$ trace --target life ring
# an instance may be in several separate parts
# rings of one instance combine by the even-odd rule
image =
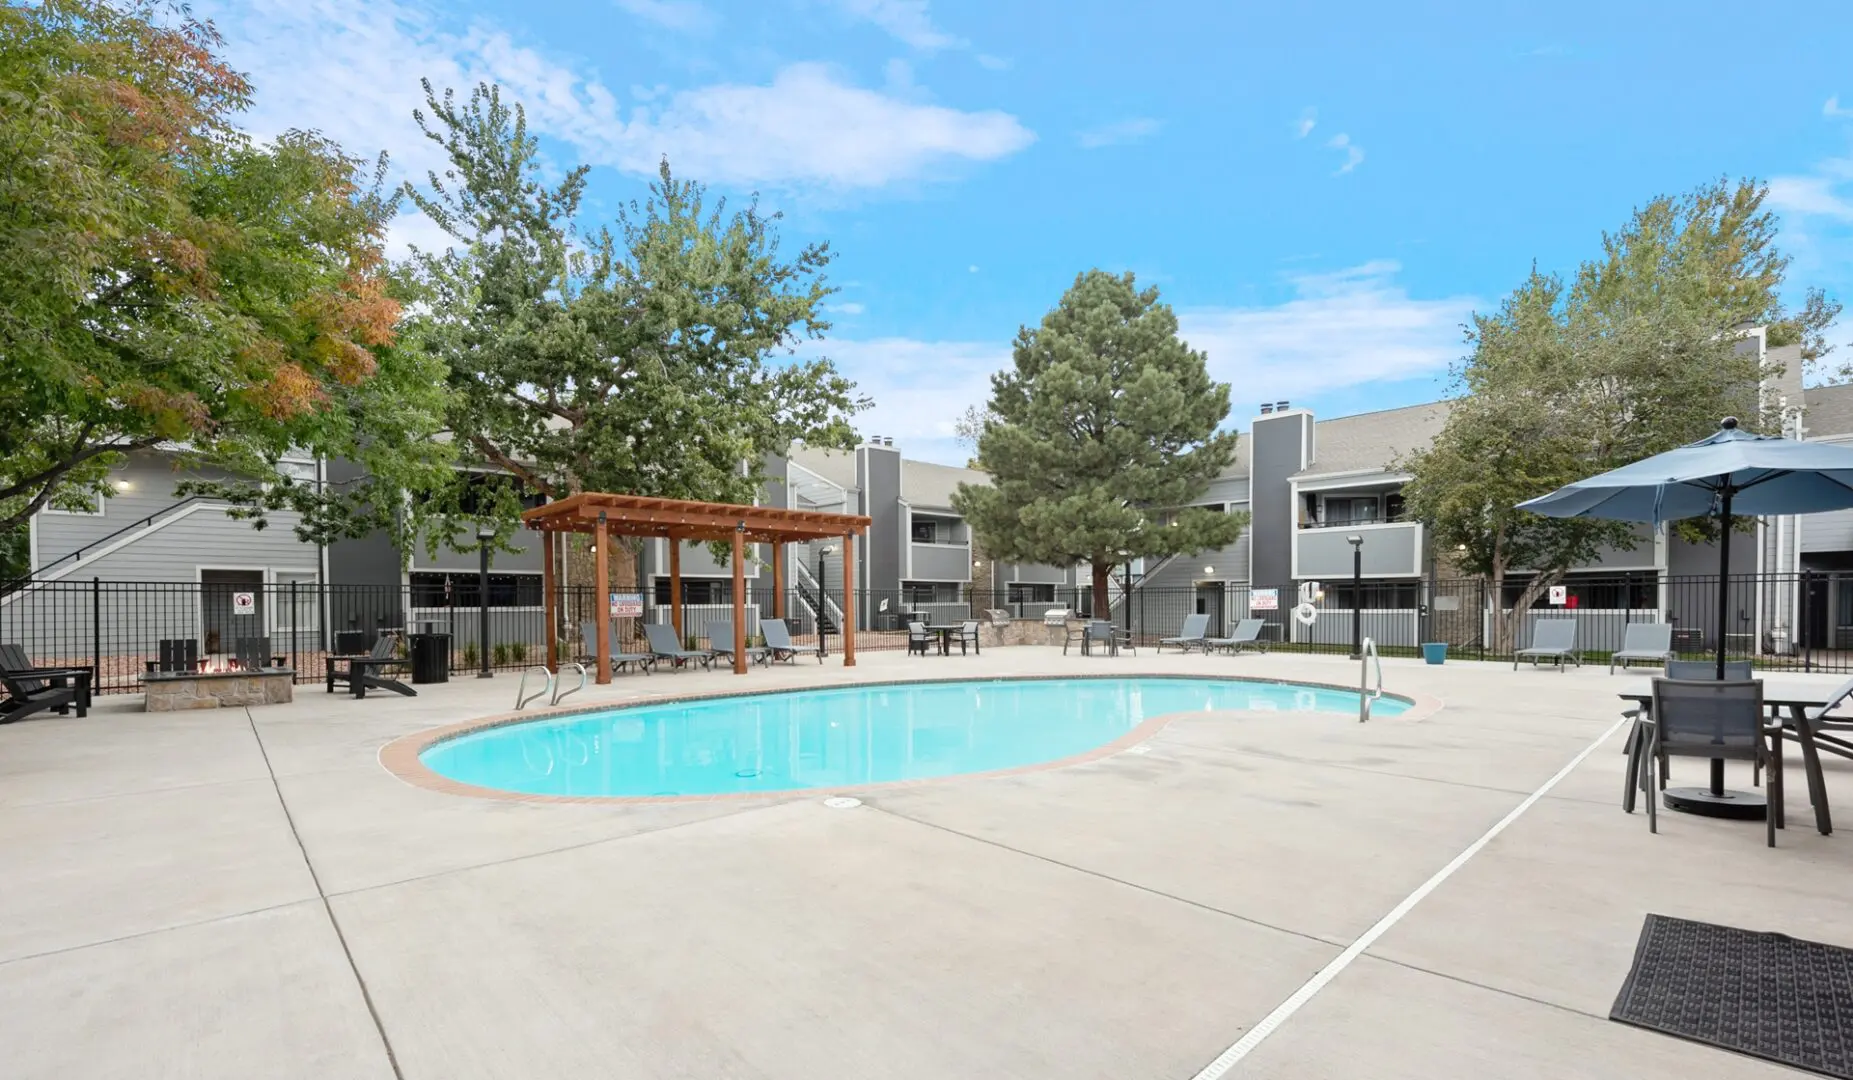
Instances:
[[[1318,615],[1318,609],[1310,603],[1302,602],[1294,608],[1293,614],[1295,619],[1302,625],[1309,626],[1313,625]]]

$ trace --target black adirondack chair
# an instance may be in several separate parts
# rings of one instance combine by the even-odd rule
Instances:
[[[78,717],[86,717],[92,690],[92,671],[88,668],[41,668],[34,666],[21,645],[0,645],[0,686],[4,687],[8,698],[0,704],[0,723],[9,723],[41,711],[51,710],[66,716],[73,707]]]

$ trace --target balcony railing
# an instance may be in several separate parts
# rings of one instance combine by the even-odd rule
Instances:
[[[1411,523],[1417,520],[1407,515],[1400,513],[1384,517],[1357,520],[1327,521],[1316,519],[1304,520],[1299,523],[1299,528],[1305,529],[1352,528],[1364,526]]]

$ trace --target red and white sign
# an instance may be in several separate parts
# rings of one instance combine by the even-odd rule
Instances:
[[[1251,612],[1262,611],[1279,611],[1279,590],[1275,588],[1257,588],[1251,592],[1249,600],[1249,608]]]
[[[641,617],[643,613],[643,599],[641,593],[615,593],[610,593],[609,604],[609,617]]]
[[[1549,604],[1555,606],[1565,606],[1568,602],[1568,593],[1567,586],[1558,585],[1549,587]]]
[[[255,615],[255,596],[254,592],[245,591],[232,593],[232,614],[240,616],[248,616]]]

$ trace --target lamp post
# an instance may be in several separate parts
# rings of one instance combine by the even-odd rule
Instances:
[[[490,661],[490,646],[488,582],[490,561],[490,541],[494,538],[495,530],[486,524],[480,524],[476,534],[479,542],[479,645],[480,667],[477,678],[493,678]]]
[[[816,577],[818,593],[818,608],[816,613],[820,656],[827,656],[826,618],[827,614],[827,594],[825,585],[826,557],[836,552],[836,545],[828,544],[819,546]]]
[[[1364,539],[1359,535],[1347,535],[1347,542],[1353,547],[1352,606],[1353,614],[1352,659],[1362,659],[1362,641],[1361,618],[1362,603],[1361,586],[1361,546]]]

